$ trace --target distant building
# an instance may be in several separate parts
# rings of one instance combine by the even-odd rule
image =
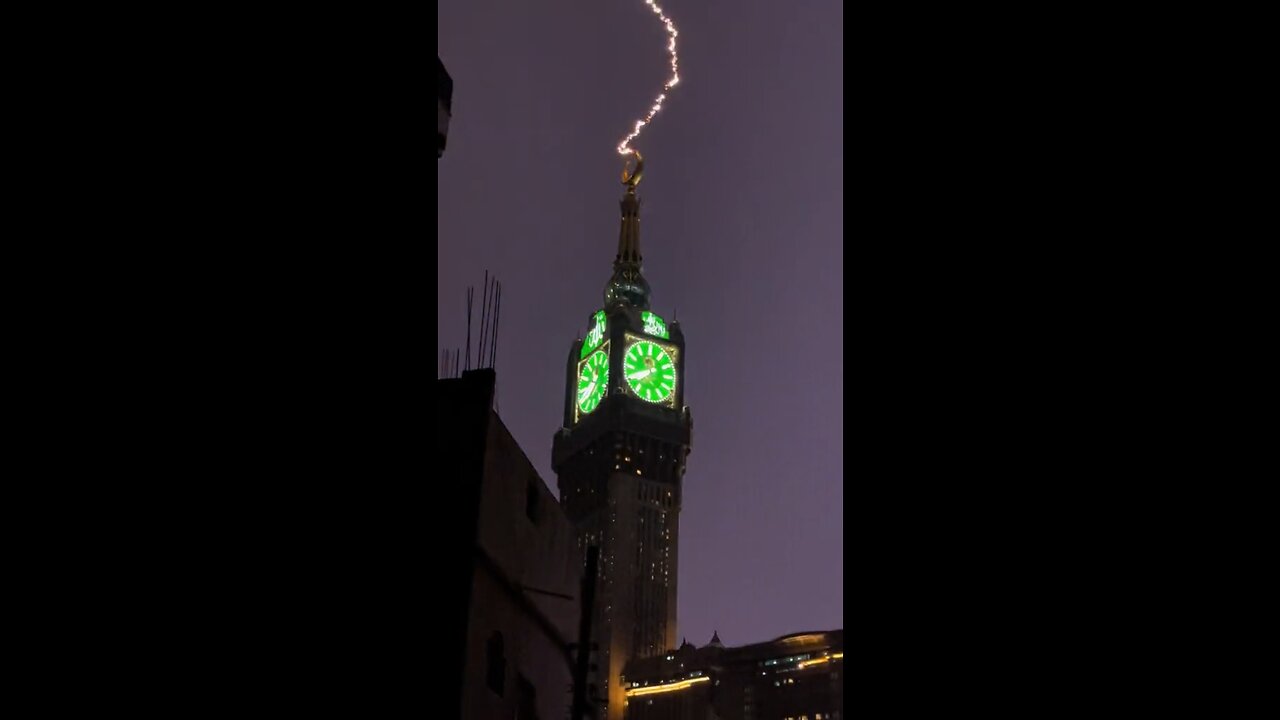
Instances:
[[[453,81],[438,56],[438,159],[443,155],[446,145],[449,122],[451,118],[451,103],[453,91]]]
[[[716,634],[709,644],[699,649],[688,643],[661,656],[633,660],[627,667],[622,680],[626,697],[625,720],[843,720],[843,630],[792,634],[769,642],[726,648]]]
[[[563,720],[569,708],[573,668],[568,644],[576,641],[581,573],[573,529],[556,500],[492,408],[496,373],[491,369],[479,369],[436,382],[437,429],[453,467],[448,480],[457,486],[448,493],[458,498],[425,513],[440,512],[461,516],[464,534],[457,547],[430,548],[422,571],[447,606],[442,625],[450,646],[445,657],[458,658],[455,674],[438,685],[442,693],[458,692],[459,715],[446,705],[434,706],[440,717]],[[442,577],[441,567],[456,577]]]

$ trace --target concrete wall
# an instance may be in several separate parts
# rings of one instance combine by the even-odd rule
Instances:
[[[557,501],[495,413],[490,418],[480,502],[477,545],[485,557],[478,561],[473,580],[462,709],[464,719],[519,718],[521,678],[533,686],[538,719],[563,720],[569,708],[572,676],[564,644],[576,641],[581,570],[574,548],[572,530]],[[503,695],[498,695],[488,685],[487,645],[494,632],[502,634],[506,669]],[[573,601],[532,592],[520,586],[571,596]],[[456,552],[458,548],[439,548],[438,552]],[[529,515],[531,494],[533,517]]]

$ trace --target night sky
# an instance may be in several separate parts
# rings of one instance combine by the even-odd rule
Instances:
[[[687,342],[685,399],[695,419],[679,539],[679,634],[701,647],[716,629],[726,645],[742,645],[797,631],[843,628],[843,9],[840,0],[660,0],[677,27],[681,82],[669,93],[664,108],[634,143],[647,160],[641,195],[641,247],[655,313],[680,322]],[[455,84],[447,150],[438,164],[438,300],[439,348],[465,344],[465,286],[480,288],[486,268],[504,283],[497,364],[499,414],[553,492],[558,484],[549,464],[553,433],[563,424],[566,353],[601,303],[618,240],[621,160],[614,147],[650,106],[669,73],[665,31],[642,0],[562,0],[533,3],[487,0],[440,0],[437,50]]]

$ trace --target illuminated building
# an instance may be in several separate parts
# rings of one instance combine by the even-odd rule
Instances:
[[[558,476],[561,503],[575,530],[580,553],[590,544],[600,547],[600,567],[591,639],[598,644],[596,695],[607,700],[607,719],[621,720],[624,696],[619,678],[628,660],[662,654],[676,644],[678,526],[685,461],[690,449],[692,420],[684,401],[685,342],[680,326],[650,311],[650,289],[642,274],[639,235],[639,201],[634,191],[643,167],[637,165],[621,203],[622,215],[618,250],[604,294],[604,305],[588,314],[588,333],[571,346],[567,363],[563,428],[554,436],[552,464]]]
[[[679,649],[660,656],[630,662],[622,679],[626,696],[625,720],[841,720],[843,716],[843,675],[844,663],[843,630],[796,634],[763,643],[726,648],[716,636],[701,649],[685,642]]]
[[[453,88],[453,82],[438,56],[438,159],[442,157],[446,144],[449,123],[451,116],[451,103]]]
[[[443,511],[460,520],[463,534],[457,547],[429,548],[424,571],[444,609],[447,658],[459,659],[449,669],[455,676],[438,679],[439,694],[432,696],[430,717],[563,719],[570,701],[566,689],[572,682],[572,665],[568,645],[576,640],[581,572],[574,552],[572,528],[556,500],[492,407],[496,373],[490,368],[436,381],[437,429],[450,468],[445,476],[456,479]]]

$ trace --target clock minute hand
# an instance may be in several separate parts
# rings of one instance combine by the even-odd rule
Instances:
[[[653,373],[655,369],[654,368],[650,368],[629,376],[629,379],[634,380],[639,380]]]

